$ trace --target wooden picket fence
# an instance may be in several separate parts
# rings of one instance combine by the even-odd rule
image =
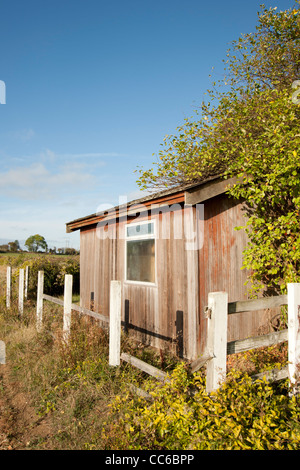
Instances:
[[[195,372],[206,363],[206,389],[208,393],[218,388],[226,378],[226,371],[227,355],[287,341],[288,345],[288,366],[281,369],[276,369],[252,376],[255,379],[265,377],[269,382],[289,377],[292,393],[296,393],[299,376],[300,360],[300,284],[290,283],[287,287],[287,295],[276,296],[244,301],[228,302],[228,294],[224,292],[217,292],[209,293],[206,314],[208,324],[207,343],[206,352],[190,364],[191,372]],[[120,347],[121,329],[121,307],[122,303],[121,288],[121,281],[111,281],[110,288],[110,306],[109,317],[72,303],[72,287],[73,279],[72,275],[65,275],[64,294],[64,300],[44,294],[44,272],[39,270],[38,277],[37,300],[37,329],[41,331],[43,319],[43,301],[53,302],[63,307],[63,336],[66,342],[69,338],[71,325],[71,314],[72,310],[92,317],[109,325],[109,365],[115,367],[120,365],[121,360],[127,362],[162,381],[168,380],[167,374],[137,358],[125,353],[121,353]],[[227,342],[227,329],[228,315],[282,306],[288,305],[288,329],[242,340]],[[24,285],[24,279],[28,281],[28,275],[20,270],[19,283],[19,313],[23,313]],[[10,306],[10,285],[11,273],[8,267],[7,274],[7,306]]]

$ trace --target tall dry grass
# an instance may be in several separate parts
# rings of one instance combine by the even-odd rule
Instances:
[[[62,307],[44,302],[43,327],[39,333],[36,328],[36,314],[34,301],[25,302],[23,317],[19,317],[16,299],[13,300],[11,309],[6,309],[4,292],[0,296],[0,339],[6,342],[7,364],[11,381],[18,385],[27,396],[37,415],[51,423],[51,434],[30,443],[30,449],[77,449],[102,448],[101,436],[104,424],[110,410],[109,406],[114,397],[129,388],[128,384],[139,383],[142,374],[125,364],[119,368],[111,368],[108,363],[108,333],[101,329],[97,322],[80,316],[75,312],[72,316],[71,336],[68,344],[64,341],[62,333]]]

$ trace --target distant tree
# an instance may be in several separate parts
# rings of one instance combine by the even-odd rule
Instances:
[[[4,245],[0,245],[0,252],[5,252],[9,251],[9,247],[8,244],[2,244]]]
[[[37,252],[39,248],[40,248],[46,251],[48,247],[46,241],[44,237],[38,234],[30,236],[27,240],[26,239],[25,245],[28,249],[28,251],[35,252]]]
[[[20,250],[20,245],[18,240],[13,241],[15,242],[10,242],[8,243],[9,247],[9,251],[14,252],[16,252]]]
[[[65,250],[65,254],[68,255],[76,255],[77,253],[76,249],[74,248],[66,248]]]

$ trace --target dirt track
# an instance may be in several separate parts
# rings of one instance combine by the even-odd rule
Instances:
[[[0,450],[29,450],[47,448],[42,442],[46,444],[47,438],[50,432],[49,419],[39,417],[29,403],[28,399],[25,394],[21,391],[18,383],[11,381],[8,365],[0,365]]]

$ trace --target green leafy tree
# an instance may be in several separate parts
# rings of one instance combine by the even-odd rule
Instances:
[[[232,46],[227,55],[224,82],[213,83],[213,89],[208,91],[209,98],[195,113],[194,119],[187,119],[174,136],[166,136],[155,170],[140,169],[139,184],[141,188],[156,189],[183,183],[200,181],[214,175],[225,177],[240,176],[239,182],[228,190],[229,195],[245,200],[248,222],[244,227],[249,237],[249,244],[244,255],[244,266],[251,270],[252,288],[256,291],[266,285],[271,291],[285,291],[287,282],[295,282],[300,280],[300,238],[299,234],[300,196],[300,135],[299,128],[300,110],[294,87],[300,77],[300,11],[298,6],[288,10],[276,13],[276,9],[267,9],[263,6],[258,15],[258,25],[255,33],[242,35]]]
[[[9,247],[9,250],[13,252],[16,252],[20,250],[20,245],[18,240],[13,241],[15,242],[10,242],[8,243]]]
[[[25,245],[28,249],[28,251],[35,252],[37,252],[40,248],[46,251],[48,247],[46,241],[44,237],[38,234],[30,236],[27,240],[26,239]]]

